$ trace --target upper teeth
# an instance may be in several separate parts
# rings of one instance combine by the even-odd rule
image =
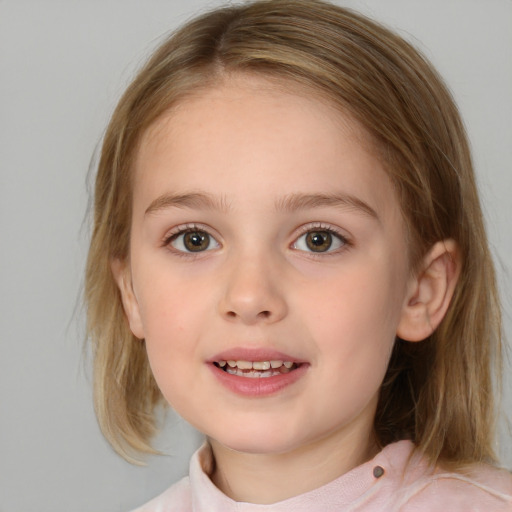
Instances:
[[[292,368],[293,362],[289,361],[276,360],[262,361],[252,361],[254,362],[243,360],[222,360],[217,362],[220,367],[225,367],[227,363],[231,368],[238,367],[238,369],[248,369],[263,370],[267,370],[271,368],[279,368],[284,365],[287,369]]]

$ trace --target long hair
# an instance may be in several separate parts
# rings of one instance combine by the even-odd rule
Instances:
[[[435,242],[452,237],[458,244],[462,268],[450,308],[438,329],[428,339],[416,344],[397,339],[380,395],[373,429],[381,446],[400,439],[410,439],[430,460],[460,466],[469,462],[494,460],[495,395],[493,375],[501,375],[501,318],[493,265],[488,246],[465,129],[451,95],[434,69],[413,47],[391,31],[357,13],[319,0],[266,0],[218,9],[192,20],[162,44],[143,67],[120,100],[106,131],[96,180],[93,230],[87,264],[85,294],[88,311],[88,334],[93,346],[95,408],[103,433],[120,454],[133,461],[138,452],[151,451],[150,440],[155,431],[155,410],[163,399],[150,370],[143,341],[136,339],[130,332],[110,266],[113,259],[126,260],[129,251],[132,189],[132,163],[142,135],[158,118],[188,95],[215,85],[233,73],[253,73],[283,81],[293,81],[321,96],[356,120],[368,132],[396,190],[405,221],[413,269]]]

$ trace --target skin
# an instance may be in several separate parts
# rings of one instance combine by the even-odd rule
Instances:
[[[156,381],[172,408],[209,438],[216,463],[212,479],[221,490],[236,500],[270,504],[323,485],[372,457],[376,450],[372,430],[379,390],[397,334],[414,341],[428,335],[443,315],[450,294],[447,276],[456,277],[455,268],[447,273],[450,242],[432,250],[421,276],[411,276],[403,218],[392,186],[380,162],[372,155],[366,133],[351,119],[317,98],[252,77],[238,76],[186,99],[145,133],[135,164],[130,261],[112,263],[133,334],[145,341]],[[241,397],[220,384],[207,364],[217,354],[234,347],[276,349],[308,364],[307,371],[296,383],[268,397]],[[190,226],[211,236],[207,250],[188,253],[179,232]],[[351,200],[337,204],[283,204],[293,195],[335,193]],[[307,232],[332,230],[333,246],[326,252],[312,252],[305,242]],[[186,194],[204,194],[215,200],[174,204],[161,196]]]

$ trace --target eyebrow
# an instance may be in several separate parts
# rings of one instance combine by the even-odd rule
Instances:
[[[325,194],[311,194],[294,193],[285,196],[277,200],[275,204],[276,211],[281,212],[292,213],[299,210],[327,207],[333,207],[357,211],[377,220],[379,218],[375,210],[362,200],[352,195],[343,193]],[[144,214],[150,214],[168,208],[184,208],[208,210],[214,210],[228,213],[231,207],[224,196],[219,197],[211,194],[200,192],[189,192],[191,193],[175,194],[170,193],[161,195],[152,202],[146,210]]]
[[[336,193],[332,194],[290,194],[281,199],[276,202],[276,211],[293,212],[302,209],[308,209],[326,207],[334,207],[351,210],[355,210],[378,220],[377,212],[365,202],[358,198],[352,195],[343,193]]]
[[[164,194],[153,200],[147,209],[146,208],[145,214],[149,214],[161,210],[174,207],[177,208],[185,208],[211,210],[217,210],[223,212],[227,212],[230,208],[224,196],[218,197],[210,194],[199,192],[190,192],[192,193],[176,194]]]

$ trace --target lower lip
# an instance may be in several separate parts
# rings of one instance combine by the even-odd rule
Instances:
[[[216,365],[209,363],[209,366],[215,376],[220,382],[224,386],[236,394],[251,397],[259,397],[277,394],[284,389],[298,381],[306,372],[309,365],[304,363],[295,369],[287,373],[269,377],[255,378],[242,377],[230,374],[219,368]]]

